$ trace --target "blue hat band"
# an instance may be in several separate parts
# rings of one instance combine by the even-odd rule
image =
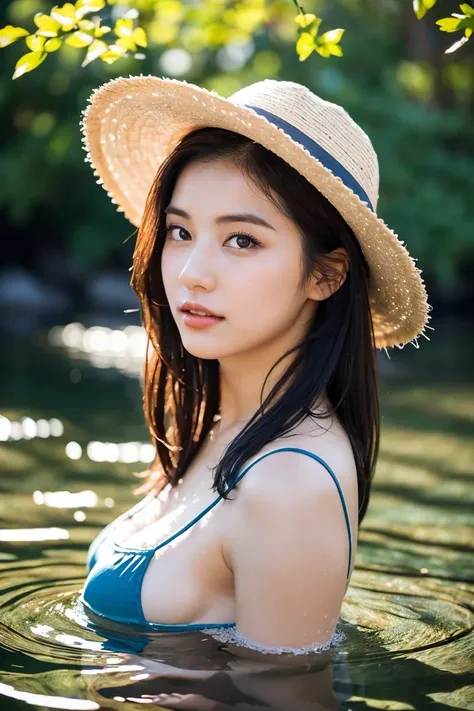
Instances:
[[[343,181],[344,185],[354,192],[362,200],[366,203],[373,213],[374,209],[368,196],[362,187],[354,177],[346,170],[342,164],[338,161],[319,144],[297,128],[283,119],[266,110],[256,106],[244,104],[247,108],[251,108],[259,114],[265,117],[272,123],[283,130],[293,139],[304,146],[314,158],[318,159],[324,166]]]

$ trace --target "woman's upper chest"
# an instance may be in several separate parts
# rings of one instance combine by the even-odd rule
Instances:
[[[186,474],[175,487],[167,485],[159,496],[151,499],[147,505],[123,523],[115,533],[115,543],[126,548],[149,551],[151,555],[143,583],[143,601],[149,612],[156,606],[156,619],[170,618],[188,608],[187,601],[180,599],[179,610],[175,607],[177,592],[182,599],[185,590],[189,592],[191,608],[201,598],[207,600],[218,597],[227,597],[231,592],[233,576],[223,556],[223,542],[232,519],[229,513],[239,492],[234,492],[229,500],[223,500],[213,488],[213,468],[218,461],[203,450],[202,456],[196,457]]]
[[[120,530],[121,539],[115,541],[124,547],[147,550],[154,549],[146,569],[141,588],[142,607],[147,620],[164,623],[181,623],[193,621],[209,613],[212,619],[222,615],[224,620],[232,615],[233,578],[232,573],[226,564],[222,553],[226,527],[228,523],[227,508],[232,502],[223,500],[212,488],[211,471],[201,462],[196,462],[182,483],[173,488],[168,486],[160,499],[155,499],[128,522],[129,528]]]

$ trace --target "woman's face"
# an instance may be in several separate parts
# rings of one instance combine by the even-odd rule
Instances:
[[[309,292],[299,290],[301,274],[301,241],[296,225],[243,176],[237,167],[227,158],[209,163],[192,162],[181,173],[166,212],[167,233],[161,263],[165,292],[186,350],[198,358],[219,359],[262,348],[276,340],[288,341],[288,334],[298,331],[302,336],[314,313],[315,301],[309,298]],[[225,318],[209,328],[198,329],[186,324],[180,306],[186,301],[198,303]],[[265,221],[269,226],[263,225],[227,217],[246,213]],[[186,216],[174,213],[173,208],[185,212]]]

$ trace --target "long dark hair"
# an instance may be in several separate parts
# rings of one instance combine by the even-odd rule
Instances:
[[[243,135],[219,128],[203,127],[186,134],[159,168],[148,196],[134,251],[132,285],[140,301],[142,322],[148,336],[149,344],[144,371],[144,412],[156,449],[156,458],[148,471],[139,474],[147,479],[135,492],[160,491],[168,483],[174,485],[183,477],[212,427],[219,410],[219,364],[217,360],[197,358],[185,350],[166,297],[161,272],[161,256],[166,235],[164,210],[169,204],[180,172],[192,161],[206,161],[228,158],[287,216],[296,223],[301,234],[302,286],[316,271],[331,279],[331,253],[341,247],[347,251],[349,266],[344,283],[327,298],[319,302],[314,318],[303,340],[280,358],[296,353],[291,363],[252,418],[228,446],[214,471],[214,490],[224,498],[247,460],[258,453],[265,444],[287,433],[307,417],[314,417],[311,407],[325,390],[332,409],[316,416],[320,419],[336,413],[350,439],[357,469],[360,523],[365,515],[379,449],[380,425],[375,345],[368,293],[369,269],[353,231],[332,204],[304,177],[277,155]]]

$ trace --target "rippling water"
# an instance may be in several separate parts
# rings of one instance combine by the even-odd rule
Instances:
[[[291,711],[326,709],[474,709],[473,651],[474,563],[473,551],[474,391],[471,365],[474,353],[471,325],[439,321],[430,341],[381,356],[383,425],[381,451],[370,507],[361,529],[356,564],[337,628],[345,634],[343,641],[315,655],[264,655],[221,642],[200,632],[145,636],[120,625],[104,630],[85,615],[77,597],[84,579],[86,547],[102,526],[132,505],[133,472],[145,468],[147,433],[142,421],[138,368],[140,349],[138,332],[128,332],[134,343],[111,331],[70,329],[65,344],[58,329],[51,334],[47,328],[34,336],[2,338],[1,412],[0,429],[1,502],[0,508],[0,711],[35,709],[140,709],[145,704],[156,708],[217,710],[287,709]]]

